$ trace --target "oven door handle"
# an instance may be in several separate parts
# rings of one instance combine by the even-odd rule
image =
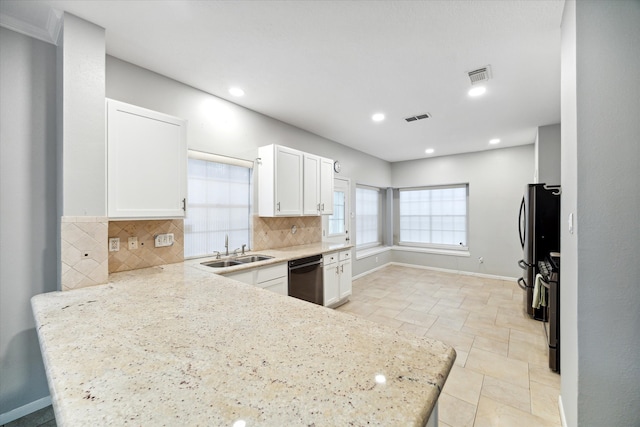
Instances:
[[[314,261],[309,263],[293,266],[295,267],[289,267],[290,272],[291,271],[294,271],[301,268],[317,265],[321,267],[322,267],[323,261],[321,260],[319,261]]]
[[[519,287],[524,290],[527,290],[527,286],[525,281],[523,277],[522,277],[517,280],[517,282]]]
[[[526,270],[531,267],[533,267],[533,265],[528,263],[522,259],[518,261],[518,265],[523,269]]]

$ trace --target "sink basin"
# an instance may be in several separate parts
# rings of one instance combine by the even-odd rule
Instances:
[[[240,265],[242,263],[235,260],[222,260],[218,261],[214,261],[204,262],[200,264],[210,267],[217,268],[231,267],[230,266]]]
[[[261,261],[270,259],[274,258],[272,256],[260,255],[252,255],[248,256],[245,256],[237,258],[234,260],[240,263],[249,263]]]

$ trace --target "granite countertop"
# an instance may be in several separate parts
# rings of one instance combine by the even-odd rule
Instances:
[[[32,305],[58,426],[115,425],[245,425],[424,425],[428,419],[455,359],[455,350],[443,343],[387,328],[357,317],[237,282],[186,262],[113,274],[108,284],[71,291],[42,294],[32,298]],[[376,382],[378,375],[383,375],[387,382]]]
[[[351,249],[354,245],[348,244],[313,243],[313,244],[302,245],[276,249],[247,252],[247,255],[258,254],[272,256],[272,259],[227,267],[217,268],[208,267],[201,264],[203,262],[216,261],[215,257],[193,259],[185,261],[186,264],[206,271],[224,275],[251,269],[259,267],[271,265],[319,254],[324,254]],[[222,255],[221,260],[234,258],[231,256],[226,256]]]

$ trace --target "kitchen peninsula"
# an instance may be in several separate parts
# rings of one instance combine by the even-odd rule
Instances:
[[[58,426],[106,425],[215,425],[228,426],[287,425],[426,425],[455,359],[455,350],[440,342],[385,328],[363,319],[231,280],[186,262],[113,274],[108,284],[71,291],[37,295],[31,300]]]

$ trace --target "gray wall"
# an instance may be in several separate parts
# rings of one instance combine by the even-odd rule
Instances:
[[[536,157],[535,163],[537,183],[544,183],[554,185],[560,184],[561,180],[561,127],[559,123],[554,125],[540,126],[538,129],[535,147]]]
[[[518,213],[525,186],[532,179],[534,162],[534,144],[524,146],[492,150],[474,153],[395,163],[392,164],[392,186],[397,187],[422,186],[469,183],[469,229],[468,246],[471,257],[463,257],[400,251],[393,251],[393,261],[425,265],[435,267],[509,277],[520,277],[521,271],[516,262],[523,256],[518,236]],[[484,264],[478,263],[478,257],[484,257]]]
[[[0,133],[0,415],[48,396],[49,394],[29,299],[34,295],[57,290],[56,239],[57,222],[56,217],[56,84],[55,79],[56,47],[0,27],[0,30]]]
[[[640,43],[640,0],[605,2],[583,0],[579,2],[567,1],[563,22],[562,120],[563,126],[563,214],[565,221],[569,212],[576,214],[576,231],[572,236],[564,225],[562,248],[563,261],[561,306],[563,347],[562,366],[562,397],[569,426],[640,426],[640,367],[638,363],[640,351],[640,289],[638,285],[640,238],[638,215],[640,208],[640,122],[638,118],[640,110],[640,56],[637,51]],[[569,270],[564,268],[567,257]],[[566,206],[566,191],[570,192]]]

